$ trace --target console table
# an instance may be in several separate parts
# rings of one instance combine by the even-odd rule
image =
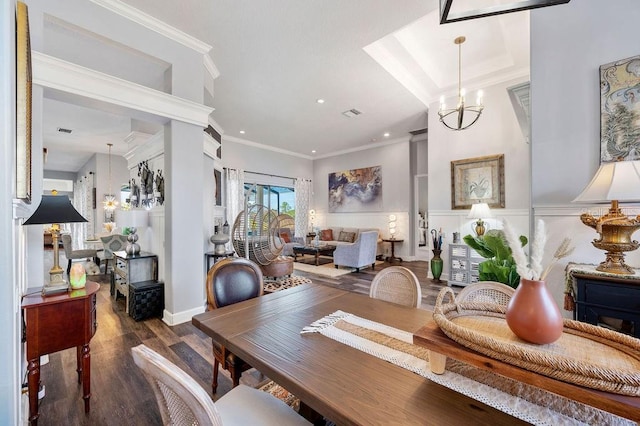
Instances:
[[[136,255],[129,255],[124,251],[117,251],[113,253],[115,258],[114,277],[115,291],[114,298],[117,298],[118,293],[125,295],[125,308],[127,313],[130,313],[129,308],[129,284],[146,281],[158,281],[158,259],[157,255],[146,252],[141,252]]]
[[[570,263],[567,267],[568,293],[573,295],[575,302],[574,319],[592,324],[599,325],[640,338],[640,273],[636,270],[635,275],[620,275],[601,272],[596,270],[596,265]]]
[[[36,425],[39,416],[38,405],[38,396],[40,381],[40,356],[75,347],[77,348],[77,363],[78,383],[83,385],[83,394],[85,413],[90,412],[90,350],[89,343],[97,328],[96,313],[96,294],[100,287],[96,282],[87,281],[85,288],[66,293],[43,297],[41,292],[26,295],[22,301],[22,311],[24,322],[23,336],[26,342],[26,355],[28,366],[29,419],[32,425]]]

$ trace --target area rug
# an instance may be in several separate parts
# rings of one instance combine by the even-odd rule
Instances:
[[[330,263],[318,266],[297,262],[293,262],[294,270],[296,270],[311,273],[320,276],[333,278],[345,275],[355,271],[357,269],[355,268],[340,267],[336,270],[334,263]],[[382,261],[376,261],[376,265],[382,264]]]
[[[268,381],[266,384],[262,385],[257,389],[268,393],[283,401],[295,411],[299,411],[300,400],[281,386],[273,381]]]
[[[591,425],[596,424],[619,425],[631,425],[635,423],[609,413],[545,391],[541,389],[476,368],[451,359],[447,359],[447,368],[444,374],[436,375],[430,371],[427,349],[413,344],[413,337],[411,333],[358,317],[342,311],[337,311],[304,328],[300,334],[319,333],[327,337],[404,368],[430,380],[454,390],[527,422],[538,425]]]

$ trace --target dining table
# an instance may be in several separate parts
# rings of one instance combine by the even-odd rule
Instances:
[[[519,419],[405,369],[317,333],[301,334],[302,329],[317,320],[339,310],[414,334],[433,316],[431,311],[398,305],[329,286],[309,283],[196,315],[192,319],[192,323],[252,366],[299,398],[303,407],[308,407],[308,413],[318,414],[340,425],[440,425],[445,424],[510,425],[527,424]]]

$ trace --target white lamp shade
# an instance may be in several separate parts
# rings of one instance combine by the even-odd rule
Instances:
[[[480,219],[487,218],[491,217],[491,212],[489,207],[487,203],[476,203],[478,204],[473,204],[470,212],[467,218],[474,219]]]
[[[640,201],[640,161],[621,161],[602,164],[591,181],[579,196],[574,199],[573,202],[586,203],[607,203],[613,200],[629,202],[635,202]]]
[[[149,222],[149,215],[147,210],[141,209],[133,209],[129,210],[116,210],[116,222],[120,228],[128,227],[133,227],[140,228],[147,227]]]

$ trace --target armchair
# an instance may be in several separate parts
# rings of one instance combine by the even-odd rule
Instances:
[[[358,238],[354,243],[346,244],[339,244],[333,254],[335,267],[342,266],[356,268],[357,271],[364,267],[371,265],[373,270],[375,267],[376,253],[377,249],[378,231],[366,231],[360,233]]]
[[[98,252],[98,257],[100,262],[97,266],[101,266],[101,262],[105,261],[105,274],[109,273],[108,272],[108,268],[109,260],[113,260],[114,256],[113,252],[118,251],[124,250],[127,244],[127,236],[123,235],[116,234],[100,237],[104,247],[103,251]]]
[[[65,234],[61,235],[65,256],[68,260],[67,272],[67,276],[69,275],[72,263],[72,260],[91,258],[93,260],[98,264],[97,250],[93,249],[85,249],[73,250],[72,245],[72,240],[70,234]]]

